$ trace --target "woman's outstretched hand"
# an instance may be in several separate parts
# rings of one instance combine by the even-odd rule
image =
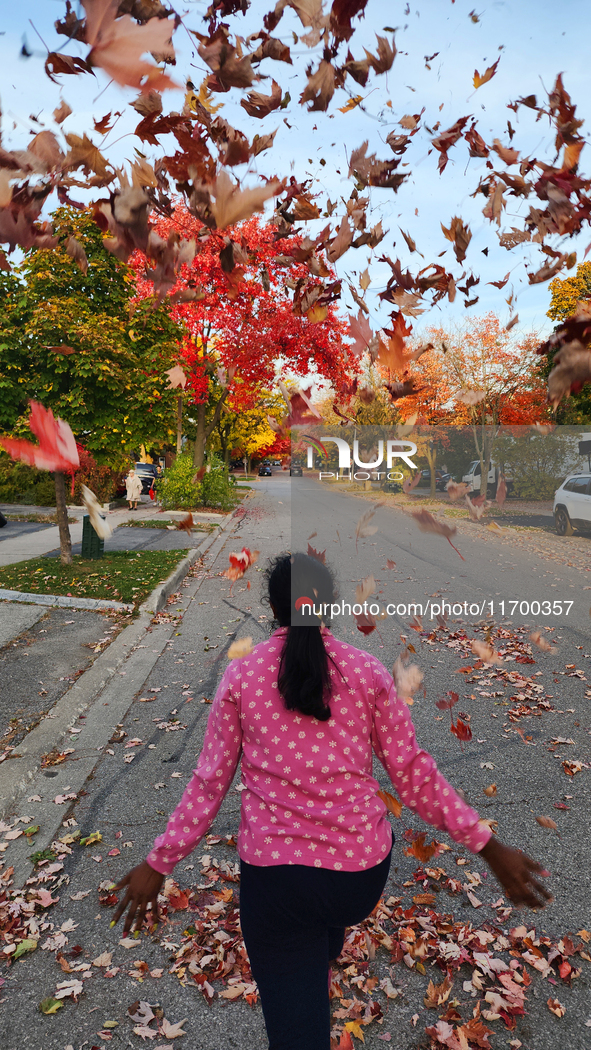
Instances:
[[[533,909],[542,908],[553,898],[543,885],[536,879],[535,875],[545,876],[550,873],[544,871],[541,865],[520,851],[505,845],[493,836],[479,854],[484,858],[504,890],[506,895],[514,905],[524,905]]]
[[[153,925],[159,922],[159,916],[157,898],[165,876],[158,872],[149,865],[146,860],[135,867],[114,887],[114,891],[127,887],[126,895],[118,907],[111,925],[115,925],[128,908],[123,930],[124,936],[128,934],[135,922],[135,931],[139,933],[145,917],[147,905],[151,903]]]

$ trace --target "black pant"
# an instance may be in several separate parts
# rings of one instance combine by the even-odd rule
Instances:
[[[359,924],[373,911],[381,896],[388,878],[392,849],[387,857],[376,866],[363,871],[344,872],[299,865],[255,866],[240,860],[240,917],[242,931],[254,979],[257,983],[269,1042],[269,1050],[330,1050],[330,1010],[328,990],[328,965],[342,952],[346,927]]]

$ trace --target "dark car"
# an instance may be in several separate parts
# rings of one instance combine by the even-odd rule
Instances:
[[[157,477],[159,477],[158,469],[156,464],[136,463],[134,467],[135,474],[139,477],[142,483],[142,495],[148,495]]]
[[[293,462],[290,466],[290,476],[294,476],[301,477],[303,476],[302,465],[298,462]]]
[[[268,477],[272,476],[272,471],[270,465],[263,463],[259,466],[258,475],[260,477]]]
[[[445,473],[440,476],[436,478],[436,491],[446,491],[447,485],[450,481],[455,481],[455,478],[449,473]]]

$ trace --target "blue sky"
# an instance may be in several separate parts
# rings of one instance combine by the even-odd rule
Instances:
[[[375,33],[394,26],[398,55],[389,74],[370,78],[365,89],[347,79],[351,94],[363,94],[365,111],[338,112],[348,99],[344,92],[336,92],[327,113],[308,113],[297,102],[305,66],[318,61],[320,51],[293,42],[292,33],[305,33],[295,13],[288,9],[274,34],[292,46],[293,66],[267,61],[259,69],[270,78],[253,87],[268,93],[271,75],[295,98],[288,108],[256,121],[241,109],[237,90],[214,98],[225,105],[219,113],[250,136],[278,129],[274,148],[260,155],[251,169],[235,168],[234,173],[248,184],[254,173],[309,178],[334,201],[348,198],[352,185],[346,177],[350,152],[367,138],[369,152],[387,160],[392,155],[384,140],[403,115],[425,111],[423,120],[431,127],[439,119],[442,131],[462,115],[477,115],[481,134],[490,143],[495,136],[508,146],[507,119],[517,131],[512,146],[551,163],[553,159],[552,136],[547,125],[522,107],[517,115],[506,108],[509,101],[534,92],[541,102],[560,71],[582,118],[589,124],[588,45],[591,18],[587,0],[567,0],[559,5],[545,0],[482,0],[425,0],[407,3],[371,0],[350,45],[355,58],[363,58],[363,45],[375,52]],[[456,214],[469,223],[473,234],[464,267],[481,275],[479,303],[466,311],[461,295],[452,306],[446,300],[415,321],[415,332],[424,324],[454,325],[469,316],[495,310],[505,323],[510,315],[505,299],[513,284],[520,321],[514,336],[534,328],[543,334],[551,325],[545,315],[549,300],[548,285],[529,286],[523,263],[536,270],[542,260],[530,244],[509,252],[499,246],[495,228],[482,217],[483,197],[471,198],[486,162],[468,157],[465,145],[451,150],[449,165],[441,177],[437,171],[437,153],[429,154],[429,135],[417,134],[407,155],[412,174],[401,190],[371,190],[371,225],[380,220],[388,232],[369,264],[372,283],[367,295],[374,330],[388,323],[389,306],[377,300],[391,271],[376,258],[385,253],[416,270],[417,254],[411,256],[398,227],[410,233],[428,264],[445,251],[440,261],[460,277],[462,271],[440,229]],[[106,137],[105,153],[119,165],[139,146],[152,159],[158,154],[131,135],[138,116],[126,105],[137,93],[110,83],[99,68],[95,76],[61,77],[61,86],[50,82],[43,70],[45,50],[35,30],[51,49],[63,46],[65,38],[56,35],[52,22],[64,12],[62,0],[20,0],[19,4],[4,3],[0,45],[3,146],[23,147],[30,134],[52,124],[51,113],[63,95],[74,111],[63,126],[66,131],[87,132],[100,147],[103,138],[93,131],[92,117],[100,118],[110,111],[124,110],[115,130]],[[182,85],[188,75],[197,85],[208,71],[198,56],[189,32],[181,27],[174,36],[178,64],[172,74]],[[372,255],[364,248],[347,252],[336,264],[339,277],[355,281]],[[232,28],[245,36],[261,27],[262,15],[273,6],[271,0],[254,0],[250,13],[231,22]],[[177,6],[187,28],[202,31],[206,3],[187,3]],[[496,77],[475,92],[471,83],[475,67],[481,72],[501,56]],[[502,229],[517,223],[530,206],[510,197]],[[551,242],[553,247],[577,251],[580,261],[591,238],[591,231],[575,240]],[[183,90],[165,93],[165,112],[182,109]],[[502,278],[510,269],[512,278],[501,292],[484,283]],[[19,57],[24,34],[32,58]],[[84,46],[67,44],[69,53],[85,54]],[[583,170],[591,163],[587,148],[582,155]],[[427,69],[424,57],[439,52]],[[353,302],[345,292],[342,307]],[[342,202],[332,218],[345,211]],[[480,253],[488,246],[488,259]]]

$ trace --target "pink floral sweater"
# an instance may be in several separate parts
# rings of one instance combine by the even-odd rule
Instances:
[[[431,755],[418,748],[408,706],[397,697],[392,677],[377,659],[323,630],[326,647],[332,661],[331,718],[324,722],[286,709],[277,684],[279,664],[286,628],[281,628],[244,658],[233,661],[224,673],[211,708],[200,758],[181,800],[169,820],[165,833],[157,837],[146,861],[156,870],[166,875],[195,848],[212,823],[231,784],[241,757],[241,819],[237,844],[240,858],[254,865],[299,864],[353,872],[377,865],[391,849],[391,831],[384,802],[376,795],[380,787],[372,774],[372,746],[404,804],[473,853],[480,851],[491,836],[488,828],[445,780]]]

